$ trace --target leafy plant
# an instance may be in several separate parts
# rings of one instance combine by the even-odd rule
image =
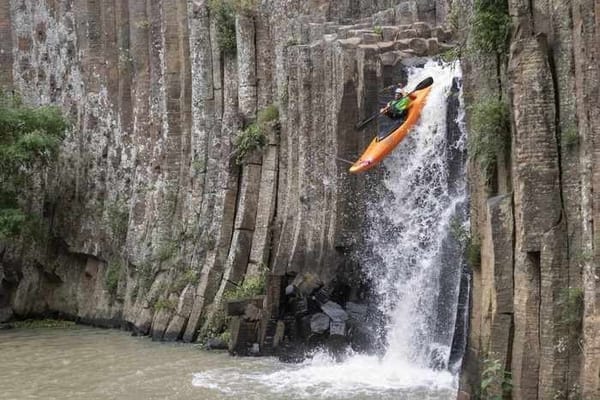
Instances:
[[[118,287],[119,279],[123,268],[123,264],[120,260],[116,260],[108,263],[108,267],[106,271],[105,276],[104,282],[107,289],[112,296],[116,294]]]
[[[496,166],[499,151],[508,149],[510,142],[510,127],[509,112],[507,106],[502,100],[491,98],[485,98],[478,101],[474,106],[470,107],[471,134],[469,138],[469,144],[468,148],[470,158],[478,161],[480,168],[485,179],[489,180],[493,174]]]
[[[170,292],[179,293],[189,284],[197,284],[199,279],[198,273],[194,270],[190,268],[177,278],[172,285]]]
[[[471,23],[472,43],[473,48],[480,53],[487,54],[505,54],[507,50],[507,46],[511,27],[511,22],[508,10],[508,4],[507,0],[475,0],[473,16]]]
[[[380,36],[384,35],[383,34],[383,30],[381,26],[378,25],[373,28],[374,33]]]
[[[511,372],[504,370],[501,361],[497,359],[483,358],[480,387],[480,400],[502,400],[505,394],[509,394],[512,388],[512,379]]]
[[[255,151],[261,150],[267,143],[267,139],[266,135],[267,125],[279,118],[279,113],[277,107],[273,105],[267,107],[258,114],[256,122],[252,123],[237,136],[234,141],[234,152],[236,155],[236,163],[239,165],[243,164],[249,154]]]
[[[259,125],[263,125],[277,120],[279,117],[279,111],[277,107],[273,103],[262,110],[258,113],[257,120]]]
[[[47,106],[34,108],[25,106],[19,96],[5,92],[0,92],[0,239],[16,236],[29,226],[35,224],[35,217],[25,211],[19,202],[23,193],[30,185],[31,178],[54,161],[57,156],[60,144],[65,136],[65,132],[68,127],[67,121],[57,107]]]
[[[51,328],[70,328],[75,326],[75,322],[71,321],[50,319],[40,319],[42,320],[26,319],[28,320],[16,321],[14,323],[14,328],[28,329]]]
[[[219,335],[219,339],[225,343],[229,345],[229,344],[231,340],[231,334],[230,330],[225,330]]]
[[[156,301],[153,306],[155,312],[157,312],[162,310],[173,311],[177,306],[177,304],[173,301],[166,299],[162,299],[163,298],[156,300]]]
[[[225,300],[242,299],[255,297],[256,296],[265,294],[265,283],[266,277],[264,273],[254,276],[245,277],[242,284],[226,291],[223,296]]]
[[[448,63],[451,62],[455,61],[460,58],[460,51],[459,47],[453,47],[449,49],[440,54],[439,56],[443,61]]]
[[[235,55],[237,50],[235,22],[235,9],[232,1],[220,0],[212,0],[209,6],[211,12],[214,16],[217,32],[217,42],[221,51],[226,54]]]

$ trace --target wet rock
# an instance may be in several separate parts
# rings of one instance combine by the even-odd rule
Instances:
[[[396,36],[395,39],[403,39],[414,38],[418,36],[417,31],[414,29],[407,29],[405,30],[399,31]]]
[[[399,30],[399,28],[395,26],[383,26],[382,28],[381,26],[383,39],[385,41],[392,41],[396,39],[396,35],[398,34]]]
[[[446,351],[436,345],[430,346],[429,355],[429,365],[431,369],[438,370],[445,370],[447,367],[447,360],[448,356]]]
[[[264,296],[258,296],[251,299],[247,299],[237,300],[228,301],[226,307],[227,315],[232,316],[237,316],[244,315],[248,306],[252,305],[259,309],[262,308],[263,303],[264,299]]]
[[[246,321],[257,321],[261,319],[262,315],[262,309],[251,303],[245,307],[243,318]]]
[[[8,307],[2,307],[4,308],[0,308],[0,323],[6,322],[13,318],[13,313],[12,308]]]
[[[210,337],[212,338],[208,338],[204,346],[206,350],[227,350],[229,345],[229,344],[225,342],[225,341],[218,337]]]
[[[379,42],[382,38],[381,35],[375,33],[369,32],[367,33],[362,33],[361,36],[364,44],[375,44]]]
[[[326,304],[329,300],[331,295],[330,291],[326,288],[321,288],[317,290],[316,290],[313,295],[314,300],[321,305]]]
[[[334,335],[345,336],[346,334],[346,323],[343,321],[331,321],[330,324],[330,335]]]
[[[329,300],[328,302],[322,305],[321,308],[325,314],[327,314],[331,320],[340,322],[345,321],[349,318],[348,313],[338,304]]]
[[[350,318],[355,320],[358,321],[364,321],[366,320],[367,310],[367,305],[363,304],[360,304],[352,302],[347,302],[346,305],[346,310]]]
[[[388,10],[381,11],[373,15],[373,24],[377,26],[379,26],[389,24],[393,24],[395,21],[395,10],[393,9],[386,9]]]
[[[312,332],[320,334],[326,332],[330,327],[330,318],[326,314],[322,313],[317,313],[312,315],[310,322],[310,327]]]
[[[431,30],[431,36],[436,38],[441,42],[449,42],[452,36],[452,32],[441,27],[436,27]]]
[[[414,38],[410,40],[410,48],[415,51],[416,54],[420,56],[426,55],[428,51],[429,46],[427,40],[422,38]]]
[[[434,55],[438,53],[439,51],[439,44],[437,39],[435,38],[429,38],[428,40],[427,38],[428,54],[430,55]]]
[[[412,23],[412,27],[416,32],[418,37],[427,38],[431,37],[431,30],[430,26],[426,23],[422,22],[417,22],[413,24]]]
[[[297,289],[300,294],[304,296],[309,296],[314,291],[323,285],[323,283],[315,274],[305,273],[296,277],[292,283]]]

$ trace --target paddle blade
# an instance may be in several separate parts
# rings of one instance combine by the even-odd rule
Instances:
[[[429,77],[422,81],[414,88],[413,92],[416,91],[424,89],[432,85],[434,81],[433,82],[433,78]]]

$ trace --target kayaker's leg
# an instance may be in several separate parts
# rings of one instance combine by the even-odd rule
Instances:
[[[399,114],[397,119],[398,119],[400,124],[404,123],[406,119],[408,112],[409,111],[405,109]]]

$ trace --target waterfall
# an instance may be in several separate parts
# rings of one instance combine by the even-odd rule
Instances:
[[[367,207],[369,225],[366,236],[369,256],[364,261],[371,279],[375,282],[382,312],[387,316],[387,350],[383,362],[403,361],[419,367],[447,368],[450,363],[450,352],[454,335],[463,262],[455,230],[465,229],[465,214],[467,198],[464,155],[466,142],[462,121],[461,107],[450,107],[453,101],[460,103],[459,81],[460,71],[458,64],[444,65],[431,61],[421,68],[409,68],[408,79],[413,85],[430,75],[435,80],[419,123],[410,134],[384,162],[386,170],[379,193]]]

